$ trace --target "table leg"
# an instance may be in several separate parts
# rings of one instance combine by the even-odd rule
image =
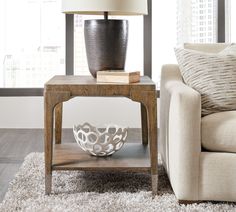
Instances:
[[[52,183],[52,168],[53,148],[53,133],[54,113],[54,109],[58,104],[57,110],[59,110],[55,113],[59,114],[62,114],[62,102],[65,101],[69,100],[71,98],[70,93],[71,92],[60,92],[56,91],[52,92],[48,91],[44,91],[44,141],[45,161],[45,191],[46,195],[51,193]],[[57,122],[61,125],[60,121],[60,117],[61,116],[57,116],[58,120]],[[60,136],[56,135],[58,140],[59,141]]]
[[[55,143],[57,144],[61,144],[62,127],[62,115],[63,107],[63,103],[60,103],[56,105],[55,110]]]
[[[149,140],[150,145],[150,149],[151,165],[151,169],[152,185],[152,189],[153,195],[156,195],[157,194],[158,182],[158,172],[157,167],[158,163],[157,159],[158,155],[157,144],[157,105],[156,100],[157,102],[156,95],[152,92],[150,92],[149,95],[149,100],[147,105],[148,117],[148,129],[150,141]]]
[[[147,116],[147,112],[145,107],[142,103],[140,104],[141,108],[141,118],[142,134],[142,141],[143,145],[147,145],[148,143],[148,131]]]
[[[151,173],[152,183],[152,189],[153,195],[157,194],[158,177],[157,162],[157,156],[158,152],[157,147],[157,104],[156,91],[150,90],[152,91],[143,91],[141,92],[131,91],[130,97],[133,101],[140,102],[145,108],[147,117],[146,117],[148,129],[147,131],[148,135],[150,152]]]
[[[46,194],[50,194],[51,193],[52,181],[52,154],[53,134],[53,105],[51,104],[50,97],[49,95],[45,94],[44,101],[44,142],[45,142],[44,146],[45,150],[44,149],[45,155],[45,192]]]

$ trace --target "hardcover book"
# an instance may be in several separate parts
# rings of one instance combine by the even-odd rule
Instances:
[[[132,83],[139,82],[140,80],[140,71],[127,72],[123,71],[98,71],[97,74],[97,82],[102,83]]]

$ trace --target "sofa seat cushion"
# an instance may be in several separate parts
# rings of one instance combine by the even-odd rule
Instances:
[[[202,140],[202,146],[206,149],[210,151],[236,152],[236,111],[230,111],[226,112],[222,112],[209,115],[206,116],[202,118],[201,127],[202,131],[201,136],[202,134],[201,142]]]

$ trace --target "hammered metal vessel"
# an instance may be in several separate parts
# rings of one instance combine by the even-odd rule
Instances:
[[[124,70],[127,46],[128,36],[128,20],[115,20],[107,19],[105,20],[101,19],[99,20],[85,20],[84,33],[85,37],[86,51],[88,62],[89,69],[92,76],[96,78],[97,71],[106,70]]]

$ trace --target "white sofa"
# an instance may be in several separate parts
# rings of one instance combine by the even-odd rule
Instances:
[[[184,84],[179,70],[178,65],[164,65],[162,69],[160,100],[160,140],[159,147],[163,163],[168,174],[172,187],[177,198],[181,202],[210,200],[215,201],[236,201],[236,115],[236,111],[224,112],[201,117],[201,97],[199,93],[191,88]],[[225,48],[228,44],[186,44],[185,48],[193,49],[208,52],[218,52]]]

